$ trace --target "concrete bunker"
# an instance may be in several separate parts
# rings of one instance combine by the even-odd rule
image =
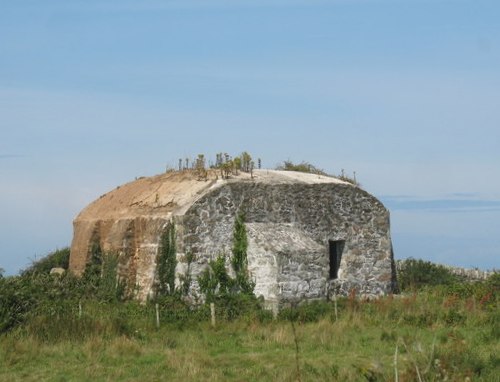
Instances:
[[[118,253],[120,275],[135,292],[136,298],[145,299],[151,293],[155,279],[156,260],[161,232],[168,222],[175,221],[178,264],[177,275],[181,276],[187,267],[185,263],[186,254],[193,253],[196,259],[189,267],[192,280],[190,294],[200,294],[197,279],[210,260],[222,253],[230,256],[234,221],[238,213],[245,212],[248,241],[248,268],[255,285],[255,295],[263,296],[268,306],[277,307],[300,301],[328,298],[331,294],[346,295],[354,289],[358,295],[379,295],[393,292],[396,288],[389,222],[389,213],[378,200],[359,187],[332,177],[286,171],[255,170],[253,176],[243,173],[228,179],[221,179],[210,173],[206,181],[200,181],[192,171],[179,171],[141,179],[122,186],[104,195],[84,209],[74,221],[74,232],[70,260],[70,270],[77,274],[83,273],[88,259],[90,247],[97,237],[102,251]]]

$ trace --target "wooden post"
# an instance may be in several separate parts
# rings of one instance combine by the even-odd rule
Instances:
[[[335,317],[335,321],[338,321],[338,315],[337,300],[336,293],[334,290],[334,307]]]
[[[398,374],[398,342],[396,345],[394,359],[394,366],[395,378],[395,382],[397,382],[399,381]]]
[[[79,320],[82,316],[82,308],[81,301],[79,301],[79,306],[78,304],[79,312],[78,314]]]
[[[210,303],[211,317],[211,321],[212,327],[215,327],[216,323],[215,310],[215,305],[214,303]]]
[[[272,313],[274,321],[275,320],[277,320],[279,312],[278,304],[276,303],[277,304],[273,304],[272,309]]]
[[[158,330],[160,327],[160,319],[159,308],[159,304],[157,303],[155,304],[156,314],[156,326]]]

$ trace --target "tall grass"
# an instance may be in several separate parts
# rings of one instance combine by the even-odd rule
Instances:
[[[30,317],[25,323],[0,338],[0,380],[156,380],[160,379],[213,381],[228,380],[296,381],[299,374],[302,381],[330,380],[347,381],[392,381],[395,377],[394,353],[398,346],[397,369],[398,381],[433,381],[452,380],[495,381],[500,364],[498,290],[493,288],[481,298],[483,288],[478,286],[475,294],[463,296],[445,288],[432,288],[401,297],[389,296],[371,301],[339,299],[337,320],[331,303],[317,302],[282,311],[277,320],[264,319],[253,309],[235,319],[219,310],[217,327],[211,328],[209,314],[202,308],[193,312],[188,306],[174,306],[171,300],[162,302],[160,330],[155,326],[155,312],[152,306],[128,302],[101,303],[97,301],[86,301],[79,316],[78,304],[69,303]],[[167,316],[168,309],[177,311],[178,316]]]
[[[56,276],[35,272],[16,277],[0,278],[0,361],[0,381],[87,380],[126,380],[219,381],[223,380],[248,381],[403,381],[495,381],[500,367],[500,312],[498,308],[500,281],[498,274],[483,283],[447,283],[433,286],[421,285],[400,296],[388,296],[373,300],[358,299],[354,294],[337,300],[337,313],[331,302],[318,301],[282,310],[274,321],[271,313],[262,308],[262,301],[245,294],[214,297],[217,325],[210,325],[210,310],[207,305],[193,306],[186,303],[180,295],[166,296],[144,304],[121,300],[119,285],[113,275],[113,262],[107,267],[101,267],[100,276],[77,279],[70,275]],[[160,327],[156,325],[156,303],[159,307]]]

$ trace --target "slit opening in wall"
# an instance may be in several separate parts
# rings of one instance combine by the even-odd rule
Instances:
[[[338,279],[338,273],[340,266],[341,262],[342,254],[344,248],[345,240],[336,240],[338,241],[329,240],[329,279]]]

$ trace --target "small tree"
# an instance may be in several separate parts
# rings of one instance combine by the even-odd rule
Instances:
[[[224,179],[228,179],[233,170],[233,167],[234,165],[232,160],[231,160],[224,162],[221,166],[221,177]]]
[[[196,172],[198,177],[198,180],[206,180],[208,175],[205,167],[206,165],[205,157],[203,154],[199,154],[196,160],[195,167]]]
[[[235,174],[238,175],[238,171],[240,171],[242,166],[241,158],[239,157],[235,157],[233,161],[234,166]]]
[[[419,259],[409,258],[400,262],[398,273],[398,279],[399,285],[403,291],[410,290],[417,290],[428,285],[449,285],[458,281],[458,277],[452,274],[450,270],[441,265]]]
[[[236,217],[233,232],[233,256],[231,260],[232,267],[236,276],[235,285],[238,290],[244,293],[249,294],[253,293],[253,290],[255,286],[253,282],[249,278],[247,253],[248,245],[248,241],[246,229],[244,222],[245,218],[244,214],[242,212]]]
[[[120,281],[118,277],[118,272],[119,258],[117,254],[109,253],[103,256],[99,285],[96,296],[100,301],[110,302],[123,299],[125,292],[125,283]]]
[[[69,263],[70,250],[67,246],[66,248],[56,250],[48,254],[44,257],[40,259],[33,261],[31,265],[26,269],[22,271],[22,275],[29,275],[37,273],[49,273],[52,268],[59,267],[66,269],[68,269]],[[97,248],[97,244],[94,244],[94,248],[91,251],[91,257],[94,256],[94,252],[98,250],[100,254],[100,248]]]
[[[249,172],[250,172],[250,166],[252,159],[251,155],[247,152],[246,151],[242,153],[240,157],[241,157],[241,165],[242,171]]]
[[[87,262],[83,275],[82,280],[86,286],[87,294],[94,294],[98,288],[102,272],[103,257],[103,253],[99,242],[97,241],[92,244],[90,251],[90,255]]]
[[[216,259],[209,262],[209,265],[198,278],[198,282],[201,291],[205,296],[207,302],[212,302],[217,296],[224,295],[234,295],[239,293],[252,296],[255,285],[249,278],[247,254],[248,242],[246,228],[244,222],[245,219],[243,214],[239,214],[235,220],[233,235],[233,243],[231,265],[235,275],[234,279],[230,277],[226,269],[226,260],[224,255],[219,255]]]
[[[90,255],[81,281],[81,297],[94,297],[101,301],[109,302],[123,299],[125,292],[125,284],[118,279],[118,271],[119,259],[117,255],[112,253],[104,253],[99,243],[95,242],[91,247]]]
[[[207,302],[212,302],[217,295],[226,295],[230,293],[234,282],[227,272],[225,265],[225,255],[219,255],[216,259],[209,262],[209,265],[198,278],[198,282],[201,291],[205,296]]]
[[[174,222],[169,222],[166,227],[161,236],[157,259],[157,295],[161,296],[174,294],[175,290],[175,272],[177,264],[176,252],[175,226]]]

